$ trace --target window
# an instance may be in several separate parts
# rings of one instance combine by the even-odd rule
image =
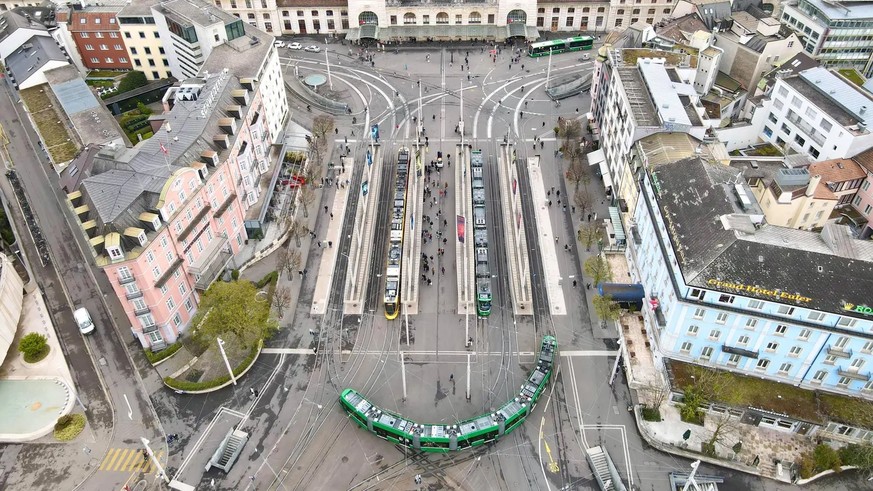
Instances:
[[[838,383],[839,386],[847,387],[850,383],[851,381],[852,380],[848,377],[843,376],[839,378]]]
[[[566,20],[565,26],[568,27],[573,27],[574,25],[574,18],[572,17],[567,17]]]
[[[867,381],[862,389],[862,390],[866,392],[873,390],[873,381]],[[865,438],[868,439],[870,438]]]
[[[770,352],[775,352],[778,348],[778,343],[774,342],[768,342],[766,346],[766,350]]]
[[[819,128],[823,130],[825,134],[829,133],[831,130],[833,126],[828,120],[824,119],[823,118],[819,124]]]
[[[860,369],[864,366],[865,362],[865,360],[861,358],[855,358],[851,363],[851,368],[856,370]]]
[[[138,54],[137,49],[136,47],[132,47],[130,48],[131,54],[136,55]]]
[[[764,135],[769,138],[770,136],[771,138],[773,134],[773,130],[768,126],[764,126],[763,131]]]
[[[633,8],[632,14],[634,15],[638,15],[640,13],[640,9],[638,8],[634,9]]]
[[[756,370],[760,370],[762,371],[766,370],[769,366],[770,362],[770,360],[766,359],[759,359],[756,365]]]
[[[819,370],[814,374],[812,383],[819,383],[819,384],[826,378],[827,374],[828,373],[824,370]]]
[[[392,15],[389,17],[389,21],[390,25],[397,25],[397,17],[396,15]]]
[[[709,360],[711,357],[713,352],[713,348],[709,346],[702,348],[700,359],[701,358],[702,359]]]
[[[553,7],[552,13],[560,13],[560,8],[558,7]]]
[[[187,289],[184,283],[180,283],[178,286],[179,291],[182,296],[183,296],[187,293]]]
[[[717,329],[714,329],[710,331],[709,338],[711,340],[718,341],[720,337],[721,333],[721,331]]]
[[[719,312],[716,319],[716,323],[723,324],[725,324],[728,318],[728,314],[727,314],[723,312]]]
[[[176,313],[173,318],[173,321],[176,327],[177,327],[181,326],[182,322],[182,321],[181,317],[179,313]]]
[[[683,353],[687,354],[690,352],[693,347],[692,343],[688,342],[684,342],[681,346],[680,351]]]
[[[803,328],[805,329],[802,329],[798,337],[800,340],[804,340],[804,341],[808,340],[811,334],[811,330],[809,329]]]
[[[849,339],[847,336],[840,336],[835,343],[835,347],[839,349],[844,349],[848,343]]]
[[[81,39],[84,39],[89,38],[89,33],[85,32],[82,32],[79,34]]]
[[[826,314],[822,312],[819,312],[811,311],[808,316],[808,320],[813,321],[822,321],[826,318]]]
[[[836,356],[832,355],[826,355],[823,361],[823,363],[830,365],[831,365],[835,364],[836,360]]]
[[[168,298],[166,301],[167,308],[171,311],[175,309],[175,303],[172,298]]]
[[[789,371],[790,371],[792,367],[792,363],[782,363],[779,369],[779,373],[783,375],[787,375]]]
[[[735,366],[739,363],[740,359],[740,355],[736,354],[731,354],[729,357],[727,364],[731,366]]]
[[[721,294],[719,298],[719,302],[724,303],[732,304],[734,301],[735,297],[732,295],[725,294]]]
[[[804,146],[805,144],[805,140],[800,134],[796,134],[794,139],[797,144],[801,146]]]
[[[153,263],[155,259],[155,257],[152,251],[147,251],[146,258],[148,263]]]
[[[864,352],[868,353],[873,352],[873,341],[868,341],[862,346],[861,351]],[[121,275],[121,270],[119,270],[119,274]]]
[[[481,15],[479,12],[471,12],[469,15],[468,19],[468,23],[473,24],[479,24],[482,22]]]
[[[795,96],[792,97],[791,105],[795,107],[796,108],[800,108],[802,103],[801,99],[799,97]]]
[[[690,325],[687,331],[688,336],[696,336],[699,330],[699,326],[695,325]]]
[[[787,331],[787,326],[785,325],[781,325],[781,324],[776,326],[775,330],[775,334],[780,335],[784,335]]]
[[[757,325],[758,320],[754,318],[750,318],[748,319],[747,319],[745,324],[745,328],[749,330],[754,330]]]
[[[802,347],[798,346],[792,346],[789,351],[789,356],[796,357],[797,357],[802,353],[803,349]]]
[[[153,273],[154,279],[156,280],[160,277],[161,273],[160,269],[158,267],[154,267],[152,271]]]
[[[695,311],[694,316],[695,319],[703,319],[703,318],[705,315],[705,310],[701,308],[697,308]]]
[[[696,298],[700,300],[703,300],[705,296],[705,291],[700,289],[692,289],[690,295],[692,298]]]
[[[114,47],[115,50],[121,50],[123,49],[122,45],[119,44],[115,44]]]
[[[757,300],[750,300],[748,303],[748,308],[753,309],[759,310],[763,309],[763,308],[765,304],[763,301]]]
[[[781,100],[777,99],[776,98],[773,102],[773,106],[778,110],[779,110],[783,109],[784,105],[784,104]]]
[[[86,44],[85,47],[85,49],[90,51],[94,50],[93,45],[89,44]]]
[[[781,315],[793,315],[794,311],[794,307],[786,306],[779,306],[777,310],[777,313]]]
[[[856,326],[857,322],[857,319],[849,318],[845,317],[841,317],[838,322],[838,326],[843,327],[847,327],[851,328]]]
[[[191,300],[189,299],[185,301],[184,306],[185,304],[186,311],[190,313],[193,309],[193,304]]]
[[[787,96],[788,92],[787,88],[783,86],[781,86],[778,90],[777,92],[779,97],[785,98]]]
[[[740,337],[739,335],[737,342],[738,344],[743,346],[747,345],[750,339],[749,336],[745,335],[741,335]]]
[[[130,39],[131,39],[132,36],[130,32],[125,32],[124,35],[125,33],[125,38]]]

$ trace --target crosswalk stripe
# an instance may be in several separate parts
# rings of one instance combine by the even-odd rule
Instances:
[[[113,470],[115,465],[115,461],[118,459],[121,454],[125,452],[125,449],[115,449],[107,458],[105,463],[104,470]]]
[[[149,473],[157,469],[151,459],[143,460],[142,455],[142,450],[137,448],[133,449],[127,448],[114,448],[109,450],[106,456],[100,465],[99,470],[111,472],[140,472]],[[158,461],[162,458],[164,451],[154,454]]]
[[[118,450],[119,449],[110,449],[110,450],[104,458],[100,465],[99,470],[106,470],[107,465],[110,460]]]
[[[132,466],[136,461],[134,460],[137,454],[137,452],[132,449],[126,459],[120,464],[117,470],[123,471],[132,470]],[[128,470],[129,465],[131,468]]]

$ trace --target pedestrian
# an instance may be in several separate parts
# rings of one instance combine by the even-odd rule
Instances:
[[[597,219],[597,212],[594,212],[593,216],[593,220],[596,221]]]
[[[592,214],[590,213],[588,213],[587,216],[587,221],[591,221]]]
[[[436,117],[434,113],[432,116],[432,120],[434,120],[435,122]]]
[[[557,236],[555,236],[555,243],[558,243],[559,241],[559,237]]]
[[[333,220],[334,216],[334,214],[332,213],[330,213],[330,219]]]
[[[325,213],[328,213],[328,206],[325,205],[324,208]]]
[[[346,135],[344,138],[344,141],[347,145],[348,141],[348,137]]]
[[[339,135],[338,134],[338,127],[335,127],[335,134]]]
[[[542,123],[542,127],[545,127],[545,123],[546,124],[544,120]]]
[[[573,280],[573,287],[576,288],[577,286],[577,280]]]
[[[557,196],[560,196],[560,190],[557,190],[556,193]]]
[[[251,395],[256,397],[256,392],[254,388],[252,387],[250,387],[250,391]]]
[[[586,286],[586,290],[590,290],[591,286],[591,283],[587,283]]]
[[[147,450],[143,449],[142,452],[143,457],[143,461],[149,460],[148,459],[148,454]]]
[[[448,380],[453,381],[454,379],[454,378],[453,374],[450,374],[450,379]]]
[[[445,273],[445,267],[443,267],[445,266],[441,267],[441,272],[443,276]]]
[[[521,70],[524,70],[525,66],[523,63],[521,66]],[[523,91],[523,85],[522,87],[522,93]]]
[[[329,248],[332,248],[332,241],[328,241],[328,244]]]
[[[319,240],[317,243],[318,247],[321,248],[322,246],[322,241]]]
[[[571,205],[571,213],[575,213],[575,205]]]
[[[255,480],[255,476],[253,475],[250,476],[250,481],[254,482],[253,481]]]

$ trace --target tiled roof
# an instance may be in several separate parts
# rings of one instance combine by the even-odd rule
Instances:
[[[860,165],[869,172],[873,173],[873,147],[852,157],[852,161],[853,160]]]
[[[76,32],[119,31],[119,26],[116,17],[117,11],[97,11],[85,10],[77,11],[73,10],[69,26],[69,32]]]
[[[808,169],[811,175],[820,175],[823,183],[832,182],[836,183],[846,181],[864,178],[866,173],[862,167],[856,162],[850,159],[834,159],[811,164]]]

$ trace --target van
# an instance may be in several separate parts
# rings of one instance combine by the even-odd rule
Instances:
[[[91,318],[86,308],[82,307],[74,311],[74,317],[81,334],[88,334],[94,331],[95,327]]]

